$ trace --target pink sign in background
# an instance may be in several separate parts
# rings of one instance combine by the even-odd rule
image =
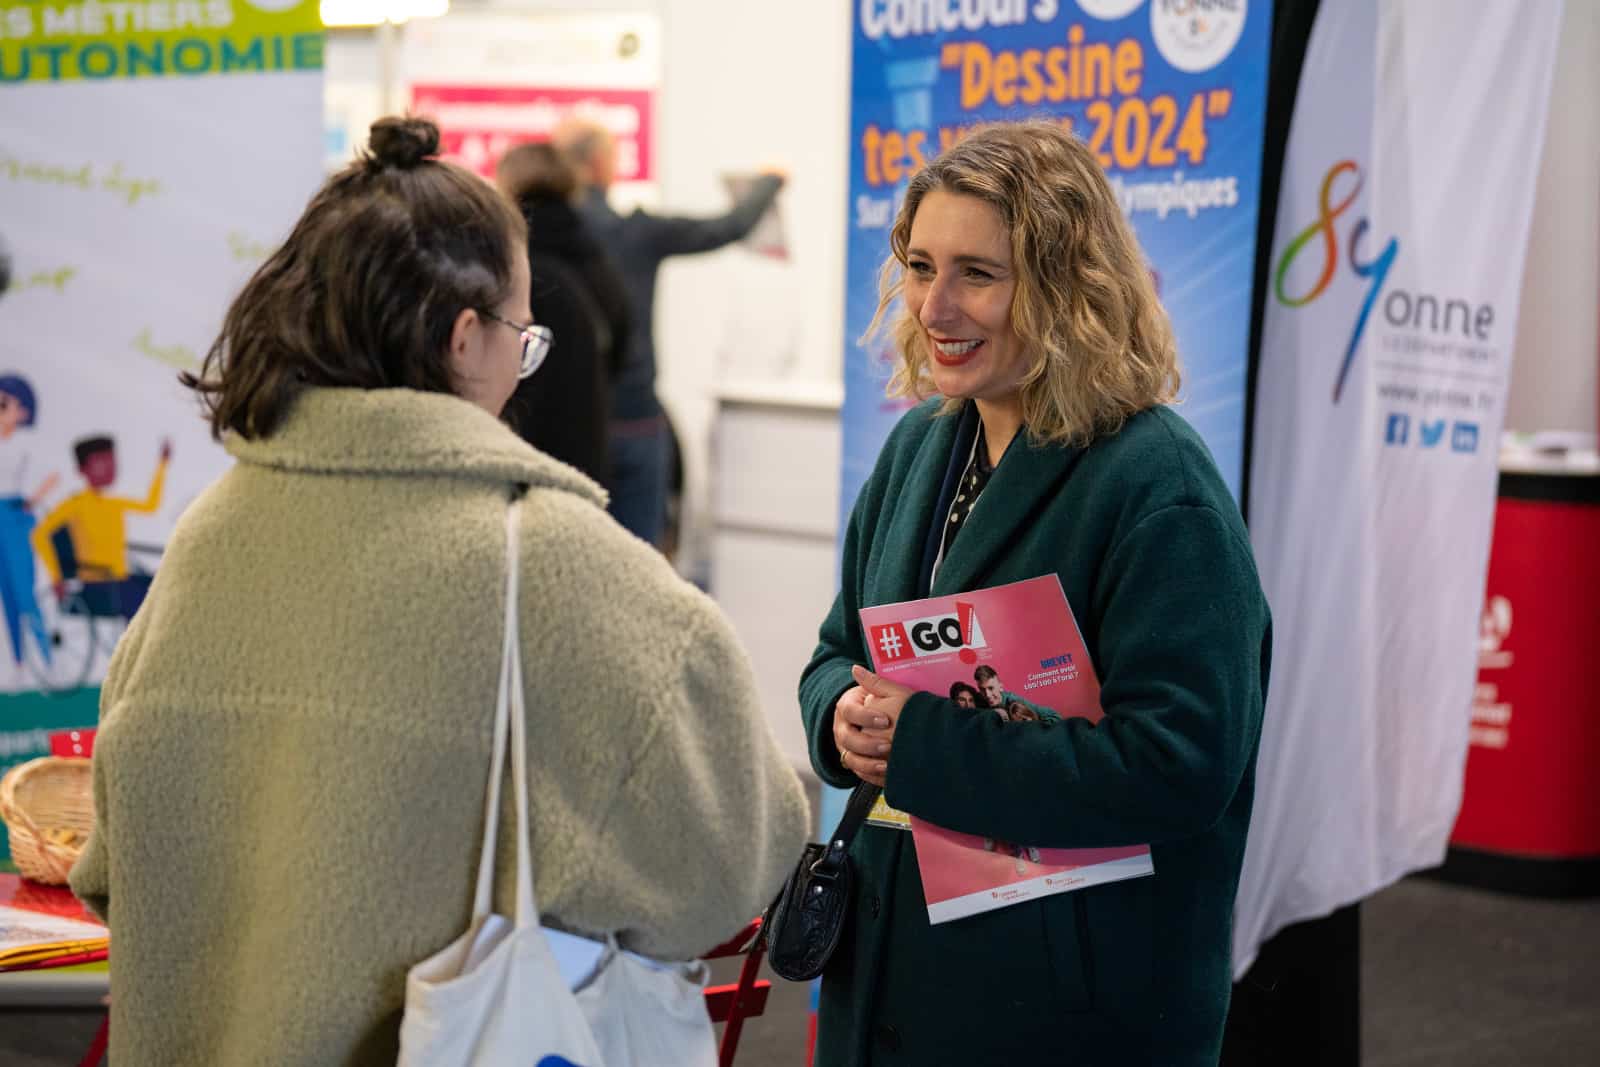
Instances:
[[[652,123],[653,91],[646,89],[580,88],[416,84],[411,89],[411,113],[433,119],[440,127],[443,156],[491,179],[500,157],[517,143],[547,141],[566,117],[578,114],[607,128],[615,137],[618,151],[616,181],[653,181]]]

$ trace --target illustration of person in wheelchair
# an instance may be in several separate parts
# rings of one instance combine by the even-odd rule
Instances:
[[[45,691],[67,691],[89,683],[100,652],[109,653],[123,629],[141,605],[153,577],[146,568],[130,566],[130,554],[159,555],[160,547],[127,542],[125,518],[128,513],[154,513],[159,508],[172,450],[170,441],[163,442],[159,460],[144,500],[113,496],[108,493],[118,474],[114,440],[108,436],[92,436],[77,441],[72,448],[86,487],[62,501],[39,522],[30,535],[33,550],[49,577],[49,592],[39,597],[40,603],[54,605],[53,617],[46,620],[47,642],[30,661],[33,673]]]

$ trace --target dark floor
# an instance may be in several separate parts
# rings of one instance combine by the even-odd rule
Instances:
[[[1509,897],[1413,877],[1373,898],[1361,907],[1363,970],[1363,1067],[1571,1067],[1600,1064],[1600,899],[1554,901]]]
[[[1373,897],[1361,909],[1363,969],[1363,1067],[1575,1067],[1600,1064],[1600,900],[1546,901],[1507,897],[1414,877]],[[62,1013],[49,1015],[0,1015],[0,1064],[4,1067],[55,1067],[76,1064],[92,1038],[97,1020],[93,1015]],[[801,1067],[805,1060],[811,991],[764,974],[775,985],[765,1013],[746,1024],[737,1061],[740,1067]],[[713,972],[716,983],[735,981],[736,962],[721,960]]]
[[[1511,897],[1412,877],[1368,900],[1361,907],[1363,978],[1362,1067],[1600,1067],[1600,900],[1550,901]],[[750,1067],[802,1067],[806,1045],[810,990],[777,980],[767,1012],[746,1024],[737,1063]]]

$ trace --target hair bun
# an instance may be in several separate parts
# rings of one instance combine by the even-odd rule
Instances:
[[[391,116],[379,119],[370,128],[368,147],[371,161],[379,167],[391,167],[409,169],[439,152],[439,129],[434,123],[424,118]]]

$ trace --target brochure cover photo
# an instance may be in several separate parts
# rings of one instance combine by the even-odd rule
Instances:
[[[1052,720],[1080,717],[1095,721],[1101,717],[1098,681],[1071,608],[1057,578],[1051,575],[956,595],[865,608],[860,611],[876,674],[914,688],[948,697],[959,706],[992,711],[1005,729],[1041,729]],[[931,922],[938,923],[1061,892],[1154,873],[1147,845],[1089,849],[1048,848],[949,831],[889,807],[881,796],[868,821],[875,825],[911,829]]]

